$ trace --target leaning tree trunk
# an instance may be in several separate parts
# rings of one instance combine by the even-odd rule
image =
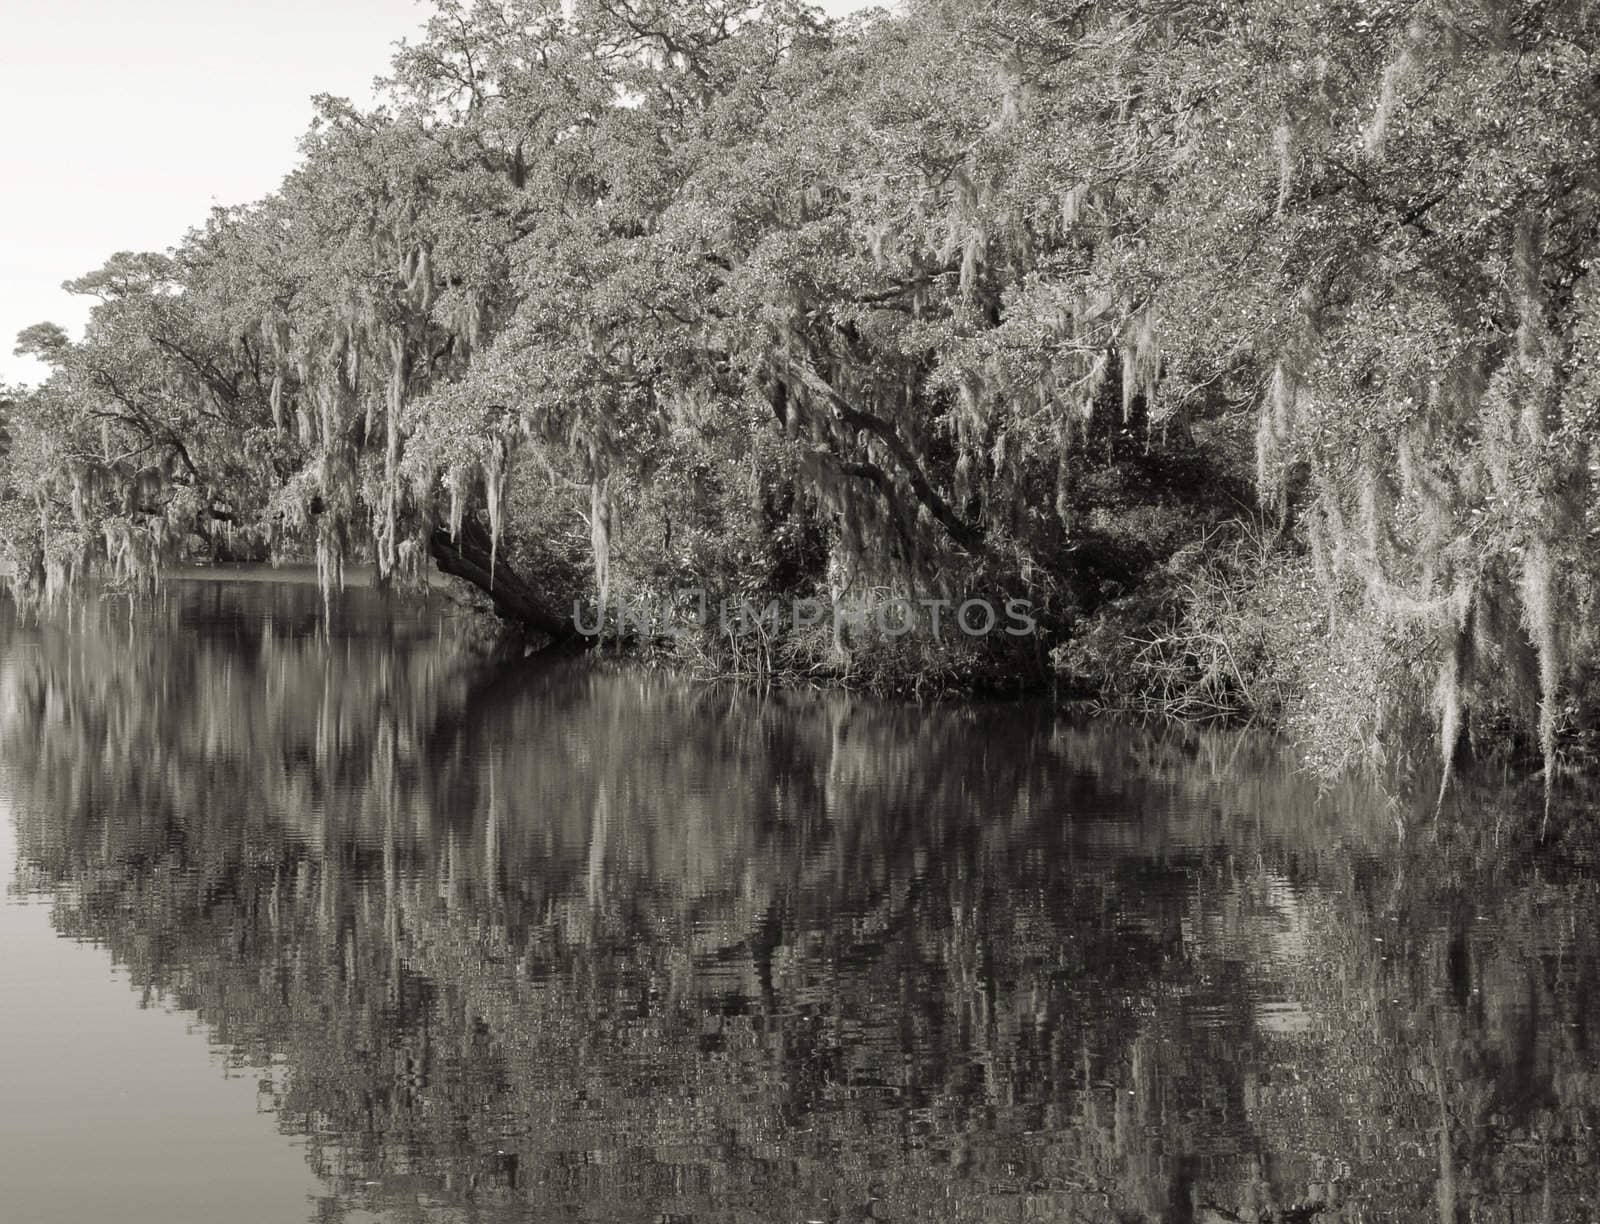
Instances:
[[[545,596],[503,562],[495,560],[491,537],[483,526],[467,515],[455,537],[443,526],[435,528],[429,539],[430,553],[441,571],[469,582],[487,595],[501,618],[518,626],[548,636],[553,646],[582,648],[592,640],[579,631],[571,612],[552,605]]]

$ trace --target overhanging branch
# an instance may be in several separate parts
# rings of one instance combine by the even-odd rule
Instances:
[[[853,429],[869,433],[876,438],[895,460],[918,500],[946,530],[952,540],[965,551],[976,556],[985,555],[987,549],[983,531],[960,517],[928,479],[915,453],[892,422],[871,412],[854,407],[823,378],[807,360],[792,360],[789,369],[809,391],[825,400],[839,420]],[[849,473],[870,479],[882,490],[886,484],[867,471],[860,470]],[[872,465],[854,465],[859,469]]]

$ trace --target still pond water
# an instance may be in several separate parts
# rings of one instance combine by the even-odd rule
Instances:
[[[628,671],[483,660],[439,609],[393,610],[374,591],[351,591],[324,620],[321,596],[307,586],[184,581],[130,622],[125,608],[39,627],[0,607],[0,1212],[6,1224],[207,1221],[1341,1221],[1600,1220],[1600,875],[1581,851],[1532,856],[1518,849],[1514,798],[1474,800],[1435,829],[1369,793],[1315,793],[1259,740],[1073,721],[1038,707],[901,708],[845,698],[741,694]]]

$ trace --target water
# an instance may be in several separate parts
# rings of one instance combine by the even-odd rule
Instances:
[[[713,691],[638,672],[484,660],[437,609],[391,610],[374,591],[351,592],[326,621],[309,587],[196,581],[131,623],[119,609],[40,629],[0,609],[0,983],[0,1216],[9,1224],[92,1221],[861,1221],[1592,1220],[1600,1217],[1600,893],[1587,851],[1527,852],[1516,796],[1478,797],[1435,830],[1371,793],[1317,794],[1251,737],[1077,723],[1037,707],[902,708],[848,699]]]

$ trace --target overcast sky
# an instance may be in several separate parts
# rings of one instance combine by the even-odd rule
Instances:
[[[11,354],[15,333],[34,322],[54,320],[78,336],[89,304],[60,290],[61,281],[92,271],[117,250],[166,250],[213,206],[247,202],[271,192],[295,160],[297,140],[311,118],[310,96],[322,92],[368,100],[372,78],[385,71],[393,42],[417,32],[432,6],[414,0],[0,0],[0,111],[8,120],[0,151],[0,382],[36,382],[43,367]],[[822,5],[836,14],[864,6],[860,0],[829,0]]]

